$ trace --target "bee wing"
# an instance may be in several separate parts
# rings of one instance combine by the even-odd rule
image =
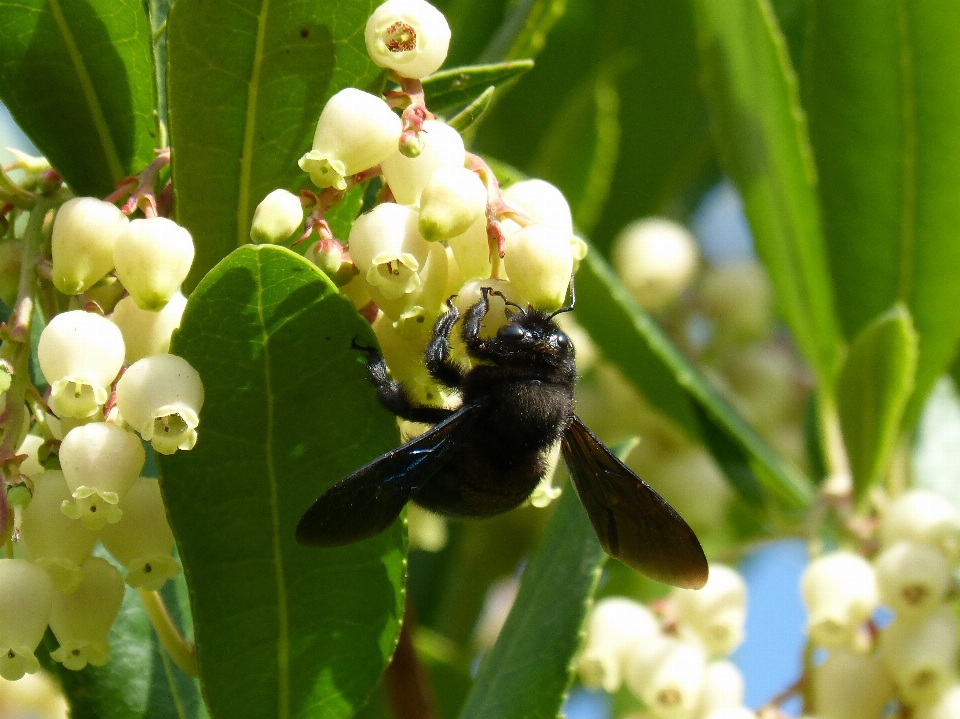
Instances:
[[[303,545],[329,547],[340,546],[371,537],[387,529],[398,516],[415,491],[431,478],[442,467],[462,432],[468,431],[478,417],[479,405],[469,404],[458,409],[455,413],[426,432],[367,464],[337,483],[321,496],[302,517],[296,529],[296,540]]]
[[[562,438],[562,452],[578,495],[601,543],[608,553],[633,569],[660,582],[686,588],[700,588],[705,584],[708,574],[708,565],[699,541],[688,525],[664,499],[614,455],[577,417],[573,417]]]

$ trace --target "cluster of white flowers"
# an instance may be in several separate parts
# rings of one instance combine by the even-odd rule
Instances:
[[[740,575],[729,567],[713,563],[707,584],[700,590],[675,589],[668,599],[660,603],[661,612],[656,614],[639,602],[623,597],[604,598],[594,606],[588,618],[584,645],[575,662],[583,686],[615,693],[623,684],[643,705],[643,711],[629,715],[631,719],[746,719],[757,716],[743,706],[744,678],[728,657],[743,642],[746,613],[746,586]]]
[[[922,490],[912,490],[893,500],[881,515],[877,537],[880,550],[872,560],[843,549],[823,555],[810,562],[800,582],[807,613],[810,643],[830,652],[827,659],[813,668],[811,719],[879,719],[893,701],[911,709],[914,719],[952,719],[960,717],[960,680],[957,675],[958,651],[957,618],[952,604],[953,574],[960,561],[960,527],[955,510],[941,496]],[[893,611],[894,619],[880,629],[874,622],[875,612],[882,605]]]
[[[40,669],[35,652],[48,625],[60,644],[51,656],[70,670],[105,664],[109,655],[108,633],[121,607],[125,584],[152,592],[180,573],[157,479],[140,476],[147,458],[141,439],[165,455],[194,447],[204,390],[199,376],[186,360],[168,353],[172,332],[179,324],[186,301],[179,289],[193,260],[193,242],[187,230],[161,216],[130,220],[114,204],[91,197],[69,199],[58,210],[51,230],[53,286],[75,299],[72,309],[50,317],[40,336],[37,351],[40,369],[50,388],[48,396],[29,405],[17,452],[21,483],[7,489],[7,504],[13,508],[13,522],[8,522],[17,556],[0,560],[0,676],[11,681]],[[111,287],[114,305],[111,318],[87,309],[98,289]],[[125,576],[114,563],[93,554],[98,543],[125,569]]]

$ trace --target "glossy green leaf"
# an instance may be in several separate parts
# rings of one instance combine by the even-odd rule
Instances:
[[[424,79],[422,83],[428,107],[434,112],[441,113],[471,104],[487,92],[490,86],[499,87],[508,86],[534,67],[533,60],[519,60],[510,62],[454,68],[438,72]]]
[[[496,88],[492,86],[487,88],[480,96],[460,112],[449,120],[448,124],[462,134],[474,127],[484,116],[492,101],[495,93]]]
[[[109,633],[110,659],[104,667],[88,666],[79,671],[71,671],[49,658],[48,653],[59,646],[52,633],[48,632],[38,654],[45,667],[57,678],[68,700],[72,719],[205,719],[208,715],[200,695],[199,682],[181,671],[160,646],[136,589],[127,587],[120,613]],[[177,596],[187,594],[183,575],[165,585],[162,594],[172,617],[186,636],[191,637],[192,627]]]
[[[821,225],[815,172],[796,82],[785,43],[768,0],[697,0],[696,7],[704,84],[712,114],[715,136],[723,162],[742,195],[757,249],[773,280],[781,312],[804,356],[819,379],[829,383],[835,375],[840,339],[834,312],[833,292]]]
[[[808,50],[810,79],[804,93],[821,181],[820,195],[839,317],[846,336],[851,339],[875,317],[898,301],[905,304],[913,320],[920,341],[915,394],[907,413],[911,423],[935,381],[951,364],[960,334],[960,289],[955,270],[960,264],[960,244],[955,236],[960,216],[960,97],[953,90],[960,82],[960,4],[925,0],[878,4],[863,0],[844,2],[812,2],[810,11],[813,21]]]
[[[909,313],[902,305],[898,305],[869,324],[859,333],[851,345],[837,378],[837,403],[842,432],[853,478],[855,495],[859,497],[884,475],[898,437],[902,415],[912,391],[917,363],[917,336]]]
[[[212,716],[234,719],[273,717],[339,718],[352,715],[373,689],[393,649],[403,608],[405,533],[399,524],[373,539],[336,549],[305,548],[294,542],[294,530],[301,516],[322,492],[351,471],[399,443],[395,418],[377,405],[376,391],[366,375],[364,355],[351,348],[354,339],[365,345],[376,344],[371,328],[315,267],[288,249],[272,246],[241,247],[209,273],[190,298],[171,350],[187,359],[200,373],[207,393],[194,450],[160,458],[163,492],[190,590],[203,692]]]
[[[553,719],[557,717],[571,680],[571,660],[580,643],[580,630],[591,602],[606,557],[573,488],[569,485],[563,492],[540,545],[524,571],[517,597],[494,646],[486,656],[460,715],[461,719]]]
[[[576,315],[607,360],[611,361],[652,405],[675,422],[693,439],[704,442],[744,500],[755,506],[773,497],[787,507],[804,508],[812,500],[813,490],[809,480],[793,467],[779,458],[680,353],[650,316],[641,309],[616,278],[612,269],[592,250],[577,272],[577,298]]]
[[[547,35],[566,10],[566,0],[521,0],[507,6],[507,13],[500,27],[487,46],[480,60],[487,62],[535,57],[545,45]]]
[[[78,194],[106,196],[121,179],[144,168],[154,157],[155,144],[154,85],[150,28],[141,0],[99,0],[95,3],[66,0],[0,0],[0,98],[30,139]]]
[[[242,0],[230,3],[178,0],[171,8],[167,23],[168,105],[177,219],[193,234],[197,253],[187,285],[193,287],[206,272],[233,249],[249,241],[250,220],[258,203],[273,189],[284,188],[295,192],[309,181],[296,162],[310,148],[317,120],[328,97],[346,86],[365,87],[382,72],[366,54],[362,29],[377,0],[344,3],[333,0]]]

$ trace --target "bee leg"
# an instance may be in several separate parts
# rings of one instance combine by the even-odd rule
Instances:
[[[488,296],[493,290],[489,287],[481,287],[482,299],[468,309],[464,317],[462,328],[462,338],[470,355],[478,359],[490,359],[497,355],[494,349],[495,341],[481,337],[479,333],[482,326],[482,321],[489,308],[489,301]]]
[[[367,353],[367,372],[377,388],[379,402],[394,414],[403,419],[410,421],[428,424],[436,424],[453,414],[455,410],[447,408],[421,405],[412,400],[403,386],[389,377],[387,366],[383,357],[376,348],[358,345],[354,339],[353,348]]]
[[[426,368],[434,379],[449,388],[456,389],[462,385],[466,374],[458,362],[452,359],[449,339],[452,329],[460,314],[453,301],[453,296],[446,301],[449,311],[440,317],[435,324],[432,336],[425,350],[424,358]]]

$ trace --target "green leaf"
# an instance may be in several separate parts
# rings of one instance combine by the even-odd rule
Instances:
[[[954,50],[960,42],[960,5],[929,0],[878,4],[863,0],[847,2],[815,2],[811,4],[812,28],[808,45],[810,82],[804,93],[819,170],[824,223],[840,321],[847,338],[852,338],[878,315],[899,301],[910,311],[920,342],[914,395],[906,413],[908,424],[912,424],[934,382],[951,364],[960,334],[960,289],[955,270],[960,263],[960,244],[955,239],[960,217],[960,98],[953,90],[960,82],[960,58]]]
[[[318,117],[328,97],[346,86],[365,87],[382,73],[367,56],[362,30],[377,0],[344,3],[337,0],[242,0],[230,3],[178,0],[170,10],[167,33],[169,117],[177,218],[193,235],[197,254],[186,286],[193,287],[222,257],[249,240],[250,223],[257,204],[273,189],[284,188],[295,192],[309,181],[296,162],[309,149]]]
[[[48,670],[56,676],[69,702],[71,719],[207,719],[208,715],[200,695],[199,681],[183,673],[160,646],[136,589],[127,586],[119,615],[109,633],[110,659],[104,667],[87,666],[82,671],[69,671],[46,655],[59,645],[52,633],[48,632],[38,656]],[[162,593],[171,614],[190,637],[189,617],[182,617],[177,595],[186,593],[183,575],[165,585]]]
[[[395,418],[377,405],[376,390],[366,377],[365,356],[351,348],[353,341],[369,346],[376,344],[371,328],[315,267],[293,252],[277,246],[249,246],[238,249],[209,273],[190,298],[171,350],[196,367],[204,382],[206,397],[194,450],[160,458],[162,488],[190,590],[203,692],[212,715],[234,719],[269,717],[350,717],[371,692],[394,647],[403,607],[405,536],[400,523],[375,538],[338,549],[305,548],[294,542],[294,530],[301,516],[324,490],[356,468],[399,443]]]
[[[140,170],[153,160],[155,143],[154,90],[150,27],[141,0],[99,0],[95,3],[66,0],[0,0],[0,98],[30,139],[78,194],[106,196],[121,179]]]
[[[841,427],[853,478],[855,496],[862,497],[865,491],[883,477],[898,437],[902,415],[912,391],[917,361],[918,340],[909,312],[901,305],[897,305],[865,327],[854,340],[837,378],[837,402]]]
[[[519,60],[515,61],[486,65],[478,65],[455,68],[438,72],[424,79],[422,83],[428,107],[435,113],[442,113],[471,104],[487,92],[490,86],[499,87],[508,86],[535,66],[533,60]]]
[[[516,600],[494,646],[484,661],[460,715],[461,719],[553,719],[557,717],[571,680],[571,660],[580,643],[580,630],[596,589],[601,569],[606,557],[572,486],[568,485],[561,496],[541,543],[524,572]]]
[[[577,277],[577,298],[576,315],[607,360],[611,361],[652,405],[679,425],[689,437],[705,443],[743,499],[755,506],[774,497],[787,508],[804,509],[815,495],[809,480],[797,470],[780,459],[729,405],[709,385],[696,369],[684,358],[659,327],[636,303],[616,278],[612,269],[592,250],[581,264]]]
[[[840,340],[833,307],[833,292],[821,226],[814,168],[796,82],[785,43],[768,0],[697,0],[696,7],[705,88],[712,113],[715,135],[723,162],[742,195],[757,249],[773,280],[781,311],[803,355],[821,382],[831,383],[836,370]]]
[[[462,134],[477,124],[483,118],[492,101],[496,88],[490,85],[478,98],[456,115],[449,120],[448,124]]]
[[[490,41],[483,53],[481,59],[487,62],[535,57],[542,49],[546,41],[546,36],[557,22],[563,17],[566,7],[566,0],[520,0],[508,7],[508,13],[496,34]]]

